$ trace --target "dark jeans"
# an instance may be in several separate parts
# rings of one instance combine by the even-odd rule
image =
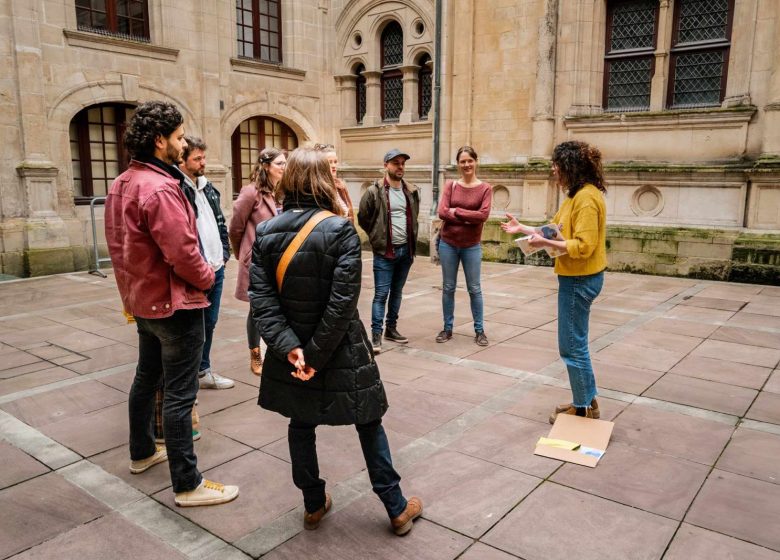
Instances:
[[[206,294],[210,303],[209,307],[204,309],[205,338],[200,366],[200,372],[210,369],[210,353],[214,330],[218,320],[224,281],[225,268],[224,266],[215,272],[215,282],[212,288]]]
[[[193,446],[191,413],[198,389],[198,369],[202,354],[204,339],[203,309],[176,311],[171,317],[160,319],[135,318],[139,335],[139,358],[135,376],[129,395],[130,460],[141,460],[155,454],[154,427],[155,392],[162,383],[164,389],[163,423],[169,466],[174,493],[193,490],[200,484],[202,477],[197,468],[197,460]]]
[[[247,337],[248,345],[250,350],[254,348],[259,348],[261,339],[259,332],[252,318],[252,311],[250,305],[250,309],[247,318],[246,328],[247,332]]]
[[[373,268],[375,292],[372,305],[372,333],[382,333],[386,302],[387,308],[386,326],[390,328],[396,328],[402,297],[402,291],[408,276],[413,261],[407,245],[394,246],[394,257],[389,258],[375,254],[373,256]]]
[[[380,419],[371,423],[356,426],[373,491],[377,494],[383,503],[390,518],[395,518],[405,510],[407,504],[400,487],[400,476],[393,467],[389,444]],[[316,449],[316,425],[301,422],[291,419],[288,430],[288,436],[294,485],[302,491],[304,499],[304,506],[307,512],[313,513],[325,505],[325,481],[319,478],[319,470]]]

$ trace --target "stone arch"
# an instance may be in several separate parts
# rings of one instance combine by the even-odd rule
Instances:
[[[317,137],[316,129],[308,118],[292,106],[279,100],[275,102],[269,99],[268,94],[264,94],[263,99],[250,101],[237,105],[223,116],[221,120],[221,136],[225,149],[222,153],[230,153],[230,137],[240,123],[251,117],[258,116],[263,116],[275,118],[289,126],[296,134],[300,145]]]
[[[359,65],[363,65],[364,69],[368,69],[367,62],[364,55],[359,55],[349,59],[345,65],[346,69],[346,74],[350,75],[354,74],[356,69]]]
[[[409,62],[416,65],[418,64],[418,60],[424,55],[428,55],[433,60],[433,55],[430,46],[426,45],[414,45],[410,50],[408,54]]]

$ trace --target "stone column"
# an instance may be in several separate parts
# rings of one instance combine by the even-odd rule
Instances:
[[[659,10],[659,25],[656,45],[654,74],[651,81],[650,106],[650,111],[663,111],[668,82],[669,70],[668,65],[671,42],[673,10],[671,9],[669,0],[661,0]]]
[[[536,159],[549,158],[552,152],[554,140],[554,115],[556,39],[558,16],[558,0],[547,0],[545,4],[545,12],[539,23],[537,54],[537,69],[535,86],[534,109],[534,114],[532,118],[532,137],[531,158]]]
[[[756,55],[755,42],[758,5],[758,0],[751,2],[735,2],[731,38],[731,45],[728,64],[728,77],[723,107],[733,107],[751,104],[750,87],[753,60]]]
[[[399,118],[399,124],[408,124],[418,119],[418,109],[419,105],[418,98],[418,81],[419,83],[418,73],[421,66],[415,65],[409,65],[401,67],[403,74],[403,108]]]
[[[339,126],[357,126],[357,121],[356,114],[357,110],[356,101],[356,75],[350,74],[334,76],[336,83],[336,90],[339,92],[341,104],[341,117],[339,120]]]
[[[41,44],[39,30],[39,3],[26,0],[12,0],[11,5],[11,21],[15,68],[19,94],[19,121],[23,160],[17,164],[16,169],[23,198],[23,216],[25,220],[23,238],[28,273],[33,276],[74,270],[74,258],[65,223],[60,215],[59,200],[57,190],[58,168],[51,160],[49,149],[49,132],[45,94]]]
[[[576,5],[574,60],[574,91],[572,105],[569,110],[570,115],[583,115],[598,114],[602,112],[601,98],[597,94],[602,90],[598,80],[602,77],[604,41],[605,40],[604,27],[606,8],[606,2],[590,0],[577,0]],[[570,5],[575,2],[565,2],[566,7],[571,10]]]
[[[381,124],[381,71],[365,71],[361,74],[366,78],[366,113],[363,120],[363,126],[376,126]]]
[[[763,5],[767,9],[761,16],[768,21],[763,25],[772,31],[762,34],[758,41],[761,46],[761,51],[767,57],[771,57],[772,63],[772,69],[769,81],[768,96],[769,102],[763,107],[765,122],[763,126],[764,134],[761,158],[776,161],[780,158],[780,57],[775,55],[780,47],[780,39],[775,31],[780,23],[780,6],[775,2],[768,2]]]

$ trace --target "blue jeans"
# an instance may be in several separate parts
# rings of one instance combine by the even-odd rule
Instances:
[[[407,245],[394,246],[394,257],[388,258],[375,254],[373,256],[373,265],[375,292],[372,307],[372,333],[382,333],[386,302],[387,308],[386,327],[391,328],[396,328],[402,297],[402,291],[408,276],[413,261]]]
[[[131,460],[142,460],[155,454],[154,420],[155,394],[160,386],[164,387],[163,416],[163,428],[173,489],[175,493],[192,490],[200,484],[202,477],[197,468],[197,460],[193,446],[191,413],[198,389],[198,368],[202,354],[204,338],[203,309],[177,311],[170,317],[162,319],[147,319],[135,317],[139,336],[139,357],[135,376],[128,399]]]
[[[602,290],[605,274],[601,272],[593,275],[583,276],[558,276],[559,285],[558,298],[558,341],[560,356],[566,365],[573,396],[574,407],[589,407],[593,398],[598,394],[589,352],[588,328],[590,308],[592,303]]]
[[[470,299],[470,303],[475,332],[479,333],[484,331],[483,318],[483,299],[481,289],[481,268],[482,248],[480,243],[466,248],[459,248],[448,244],[443,240],[439,240],[439,253],[443,278],[442,301],[444,320],[444,330],[453,331],[455,300],[454,296],[456,288],[459,265],[462,263],[468,292]]]
[[[209,307],[204,309],[205,338],[200,368],[201,373],[210,368],[210,353],[214,330],[218,320],[219,313],[224,280],[225,268],[224,266],[215,272],[215,282],[212,288],[206,294],[210,303]]]
[[[370,423],[356,425],[363,453],[373,490],[383,503],[390,518],[395,518],[405,510],[407,504],[400,487],[400,476],[393,467],[388,441],[380,419]],[[306,512],[313,513],[325,505],[325,481],[319,478],[319,470],[316,449],[316,425],[305,423],[291,419],[288,430],[288,439],[294,484],[302,491]]]

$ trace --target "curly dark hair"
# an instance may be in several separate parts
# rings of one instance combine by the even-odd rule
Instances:
[[[158,136],[169,137],[183,122],[183,116],[174,104],[162,101],[148,101],[138,106],[129,122],[124,135],[125,146],[134,158],[154,156],[155,141]]]
[[[559,144],[554,148],[552,156],[552,163],[557,166],[562,185],[568,197],[573,198],[577,192],[587,184],[595,185],[600,191],[606,193],[606,185],[603,177],[602,156],[599,149],[581,141],[567,141]]]
[[[186,161],[194,150],[200,150],[206,153],[207,149],[207,146],[201,138],[187,135],[184,138],[186,145],[182,153],[182,160]]]

